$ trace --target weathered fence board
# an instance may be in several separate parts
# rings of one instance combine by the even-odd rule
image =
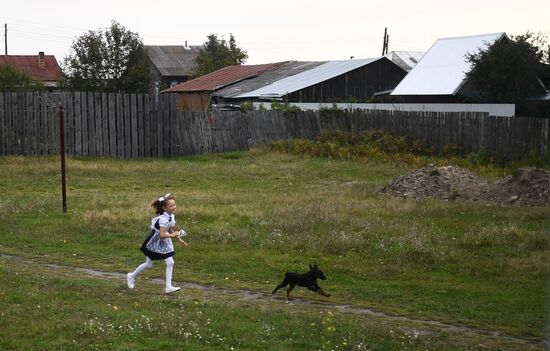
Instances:
[[[67,154],[76,156],[125,157],[171,157],[208,152],[221,152],[247,149],[251,147],[269,144],[272,140],[299,138],[314,139],[321,131],[338,129],[356,132],[371,130],[382,130],[423,140],[436,151],[449,144],[461,145],[466,152],[478,152],[485,149],[507,155],[524,155],[530,152],[546,155],[549,151],[549,120],[544,119],[517,117],[490,117],[487,113],[467,112],[416,112],[375,110],[346,112],[340,111],[310,111],[291,113],[272,111],[214,111],[195,113],[177,111],[174,95],[116,94],[71,92],[67,93],[0,93],[0,155],[46,155],[55,153],[59,151],[58,106],[65,107],[65,142]]]

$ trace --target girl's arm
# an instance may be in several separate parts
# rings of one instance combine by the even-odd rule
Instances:
[[[173,238],[178,236],[178,234],[179,233],[175,232],[170,233],[170,232],[166,230],[166,228],[161,226],[159,232],[159,236],[162,238]]]
[[[187,248],[189,246],[187,242],[182,239],[180,238],[182,237],[177,236],[177,238],[182,246],[182,247]]]

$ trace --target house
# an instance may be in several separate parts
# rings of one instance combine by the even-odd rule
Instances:
[[[327,102],[331,103],[336,102],[353,101],[357,102],[370,100],[376,92],[391,90],[401,81],[407,72],[385,56],[375,58],[323,62],[300,72],[275,81],[270,84],[232,96],[220,96],[226,100],[230,98],[234,101],[268,101],[275,100],[289,102]],[[246,82],[232,86],[233,89],[245,87]],[[222,91],[215,94],[221,95]],[[259,76],[256,80],[263,78]]]
[[[210,106],[212,93],[226,86],[257,75],[267,71],[273,70],[284,63],[270,63],[272,64],[248,65],[231,65],[210,73],[174,86],[168,89],[163,90],[162,93],[171,93],[178,94],[177,103],[179,109],[187,111],[206,111]]]
[[[26,73],[33,80],[43,82],[45,87],[48,91],[52,91],[58,88],[63,77],[60,67],[54,55],[45,55],[43,51],[36,55],[0,55],[0,65],[9,65],[22,72]]]
[[[404,102],[413,103],[417,102],[428,103],[443,103],[464,102],[464,96],[468,95],[466,81],[466,73],[470,71],[472,65],[466,60],[467,54],[472,54],[485,49],[497,41],[507,38],[504,32],[489,34],[438,39],[408,74],[383,101],[390,102]]]
[[[154,85],[153,90],[157,93],[161,90],[171,87],[188,80],[194,73],[197,66],[195,61],[202,46],[188,46],[187,43],[182,46],[144,46],[145,51],[150,62],[151,74]]]

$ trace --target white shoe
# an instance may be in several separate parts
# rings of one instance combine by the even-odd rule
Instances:
[[[133,277],[131,273],[127,273],[127,285],[129,289],[133,289],[134,287],[135,282],[135,278]]]
[[[166,287],[165,289],[165,293],[168,294],[172,293],[181,289],[182,288],[178,287],[170,286],[171,287]]]

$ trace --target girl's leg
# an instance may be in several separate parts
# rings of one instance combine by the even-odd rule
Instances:
[[[148,257],[146,257],[146,261],[137,267],[134,272],[128,273],[127,276],[127,284],[130,289],[134,289],[134,283],[137,276],[138,275],[146,269],[151,268],[153,265],[153,260],[152,260]]]
[[[170,258],[165,259],[166,267],[166,280],[165,291],[166,293],[170,293],[176,291],[180,289],[179,287],[173,287],[172,284],[172,275],[174,263],[174,261],[172,257],[168,257]]]
[[[172,257],[168,257],[170,258],[165,259],[166,267],[166,288],[171,287],[172,285],[172,275],[173,271],[174,261]]]
[[[142,264],[137,267],[134,272],[130,273],[134,279],[143,271],[146,269],[151,268],[153,265],[153,260],[152,260],[148,257],[146,257],[146,261]]]

